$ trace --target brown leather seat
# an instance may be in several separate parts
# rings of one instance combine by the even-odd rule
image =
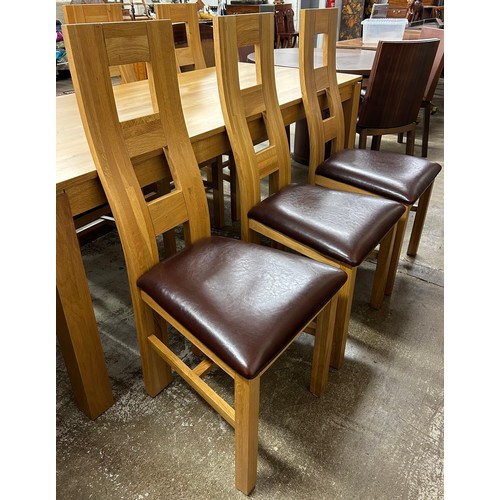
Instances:
[[[292,184],[283,188],[277,193],[267,198],[248,212],[248,217],[276,230],[332,259],[354,266],[359,266],[404,213],[404,207],[399,203],[387,203],[387,200],[371,196],[332,190],[324,187],[307,184]]]
[[[406,204],[413,205],[431,184],[442,168],[438,163],[415,157],[389,152],[366,150],[344,149],[320,164],[316,170],[316,175],[335,180],[356,187],[365,191]]]
[[[199,241],[188,249],[158,264],[138,279],[138,286],[142,289],[222,360],[243,377],[250,379],[255,378],[320,310],[340,288],[346,280],[346,274],[332,267],[280,251],[228,238],[213,237]]]

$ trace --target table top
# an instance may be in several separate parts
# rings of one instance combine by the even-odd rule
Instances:
[[[370,51],[358,49],[337,49],[336,53],[337,63],[337,72],[343,73],[356,74],[368,76],[372,68],[375,55],[375,51]],[[274,50],[274,60],[275,66],[299,68],[299,48],[280,48]],[[315,67],[322,66],[322,49],[314,49]],[[249,62],[255,62],[255,52],[248,55]]]
[[[56,190],[65,189],[98,177],[86,139],[78,108],[75,93],[56,97]],[[225,127],[217,87],[215,67],[179,74],[179,84],[184,113],[188,132],[196,151],[196,143],[204,146],[219,134],[225,134]],[[145,80],[137,82],[113,86],[120,120],[129,119],[153,112],[150,98],[148,82]],[[285,124],[289,124],[292,117],[286,117],[286,109],[301,105],[302,99],[298,70],[294,68],[275,67],[275,72],[279,103],[284,113]],[[239,68],[242,85],[249,86],[255,83],[255,66],[248,63],[240,63]],[[359,80],[359,76],[345,74],[339,75],[339,88]]]
[[[375,51],[377,47],[378,43],[363,43],[362,38],[351,39],[337,42],[337,49],[360,49],[364,50]],[[412,40],[419,39],[421,30],[417,28],[418,29],[405,29],[403,37],[403,40]]]

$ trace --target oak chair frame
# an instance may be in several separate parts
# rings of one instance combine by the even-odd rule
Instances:
[[[168,313],[152,298],[137,286],[137,279],[160,261],[155,237],[183,224],[186,246],[210,237],[209,212],[201,176],[185,124],[178,84],[172,26],[169,19],[143,22],[64,25],[63,29],[73,74],[77,99],[90,149],[103,187],[115,216],[125,257],[139,344],[145,388],[149,395],[155,396],[172,381],[172,368],[235,429],[236,487],[248,495],[255,486],[257,470],[259,397],[261,376],[305,328],[306,323],[284,349],[253,379],[247,379],[236,372],[209,349],[191,332]],[[148,68],[153,114],[119,122],[110,78],[106,78],[109,67],[118,61],[131,63],[145,60]],[[327,383],[336,301],[335,295],[316,316],[318,326],[314,347],[310,390],[316,395],[323,393]],[[138,167],[146,163],[159,179],[168,163],[175,183],[175,190],[151,201],[146,201],[141,190],[141,180],[137,178]],[[190,368],[168,347],[165,322],[171,325],[207,357],[196,368]],[[214,364],[234,379],[234,408],[219,396],[202,378]],[[150,177],[147,182],[158,180]]]
[[[289,144],[276,92],[273,49],[274,29],[272,12],[240,16],[223,16],[215,19],[214,32],[216,67],[219,92],[226,128],[234,155],[239,187],[241,238],[258,244],[261,236],[267,237],[280,247],[287,248],[316,260],[342,269],[348,276],[347,282],[339,292],[331,364],[334,368],[340,368],[344,359],[350,315],[352,305],[357,268],[331,258],[247,216],[248,211],[261,201],[261,180],[269,178],[269,194],[276,192],[291,183],[291,164]],[[381,241],[371,298],[371,306],[379,310],[383,302],[396,227],[395,225]],[[255,45],[256,84],[252,87],[240,88],[238,72],[238,47]],[[268,140],[268,146],[256,152],[254,145],[252,128],[259,121],[254,118],[260,114],[263,118],[267,135],[257,140],[255,144]],[[314,324],[307,330],[314,335]],[[343,121],[341,129],[343,135]]]

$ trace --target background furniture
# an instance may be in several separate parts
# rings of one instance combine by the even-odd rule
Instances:
[[[424,93],[429,77],[439,42],[435,40],[396,41],[380,41],[376,53],[373,66],[368,81],[365,94],[360,105],[358,116],[357,131],[359,135],[359,146],[362,150],[366,147],[367,137],[372,136],[372,149],[380,149],[381,139],[384,134],[407,133],[406,151],[407,155],[413,155],[414,149],[416,122]]]
[[[276,38],[275,43],[275,48],[287,48],[294,47],[298,42],[299,33],[295,30],[294,23],[294,14],[293,9],[289,8],[284,11],[282,10],[276,10],[275,15],[275,34]]]
[[[279,11],[284,12],[288,9],[292,9],[292,4],[288,3],[278,4],[261,4],[239,3],[240,4],[227,3],[225,9],[227,15],[240,14],[244,14],[264,12],[275,12]]]

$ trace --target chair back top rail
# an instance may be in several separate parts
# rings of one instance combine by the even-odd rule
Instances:
[[[184,223],[188,243],[210,235],[208,206],[199,169],[184,121],[177,76],[172,26],[169,20],[127,22],[63,25],[78,103],[86,135],[98,174],[116,220],[126,259],[130,282],[135,286],[135,280],[159,261],[155,236]],[[142,61],[147,63],[151,91],[156,93],[157,99],[152,96],[156,113],[120,123],[110,78],[105,78],[109,66],[119,61],[130,63]],[[131,152],[140,149],[144,155],[148,148],[155,154],[160,145],[163,149],[174,183],[174,190],[146,204],[132,163]]]

